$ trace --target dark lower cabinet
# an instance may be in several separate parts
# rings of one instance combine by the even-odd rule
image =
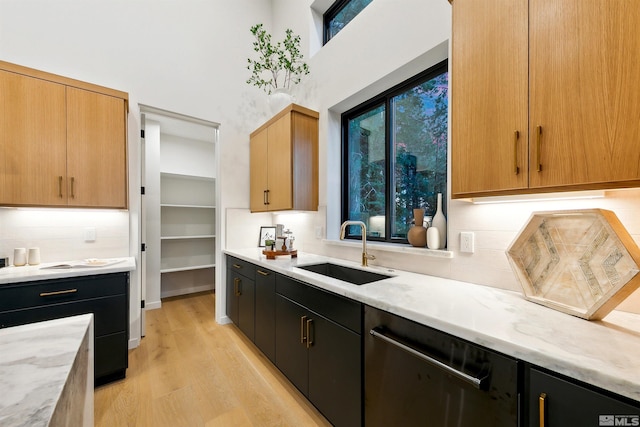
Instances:
[[[362,426],[361,340],[360,323],[352,324],[353,316],[361,318],[361,304],[323,291],[283,276],[276,275],[276,365],[287,377],[334,426]],[[329,312],[337,316],[333,318],[326,317]],[[345,325],[351,325],[357,330],[353,330]]]
[[[518,362],[514,359],[470,343],[437,330],[372,307],[365,306],[364,340],[365,426],[423,426],[446,427],[470,426],[481,427],[518,427]]]
[[[334,426],[420,426],[435,427],[462,426],[493,427],[640,426],[640,402],[633,401],[553,373],[429,327],[323,290],[237,258],[227,256],[227,312],[231,319]],[[96,341],[96,377],[99,367],[110,373],[126,362],[126,352],[109,353],[109,349],[126,347],[126,335],[116,331],[121,326],[96,321],[96,330],[102,334]],[[115,296],[104,296],[104,303],[95,300],[90,307],[101,320],[111,311],[120,319],[125,298],[119,300]],[[0,292],[0,313],[6,302]]]
[[[254,344],[268,357],[271,362],[275,363],[275,298],[276,294],[275,287],[275,282],[276,276],[274,272],[257,266],[255,278],[255,337]]]
[[[226,303],[228,315],[234,324],[252,341],[254,341],[255,335],[255,265],[229,256],[227,258],[227,290]]]
[[[610,426],[640,426],[640,403],[631,401],[594,388],[533,367],[528,372],[528,426],[562,427],[571,426],[589,427]]]
[[[128,364],[129,314],[129,274],[125,272],[60,279],[19,283],[0,286],[0,327],[7,327],[89,313],[94,313],[94,384],[98,385],[125,377]]]

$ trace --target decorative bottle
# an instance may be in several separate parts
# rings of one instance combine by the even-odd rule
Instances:
[[[447,230],[446,219],[442,211],[442,193],[437,193],[437,207],[436,212],[433,217],[432,223],[432,227],[437,228],[439,233],[439,240],[438,249],[442,249],[446,247],[446,234]]]
[[[410,227],[410,228],[407,234],[407,238],[410,244],[415,247],[424,247],[426,244],[426,229],[423,225],[424,213],[423,209],[413,209],[414,219],[414,225]]]

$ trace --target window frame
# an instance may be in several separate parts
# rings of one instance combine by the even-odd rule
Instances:
[[[331,20],[335,18],[352,0],[336,0],[326,11],[323,15],[323,46],[328,43],[332,39],[329,36],[329,28]]]
[[[391,197],[392,193],[391,170],[391,137],[390,114],[391,102],[394,97],[414,87],[449,71],[448,68],[449,58],[440,62],[394,86],[341,114],[341,209],[341,223],[349,219],[348,199],[349,193],[349,159],[348,150],[349,120],[374,109],[382,104],[385,108],[385,197],[385,237],[383,238],[367,235],[367,240],[393,244],[408,244],[408,238],[394,238],[391,234],[391,220],[393,205]],[[345,239],[361,240],[361,235],[347,235]],[[446,201],[443,196],[443,212],[446,211]],[[447,171],[450,166],[447,159]]]

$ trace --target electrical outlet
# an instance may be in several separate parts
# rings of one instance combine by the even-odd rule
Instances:
[[[460,235],[460,252],[467,253],[474,253],[474,233],[472,232],[461,232]]]
[[[95,227],[86,227],[84,230],[84,241],[87,242],[94,242],[96,239],[96,231]]]
[[[322,239],[323,237],[323,227],[321,226],[316,226],[315,229],[315,235],[316,239]]]

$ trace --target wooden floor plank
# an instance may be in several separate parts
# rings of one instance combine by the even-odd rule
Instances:
[[[220,325],[215,322],[215,295],[207,292],[163,300],[161,309],[146,311],[146,334],[138,348],[129,351],[129,366],[126,379],[95,388],[95,427],[141,426],[166,427],[183,426],[198,427],[239,426],[331,426],[328,422],[257,348],[232,325]]]

